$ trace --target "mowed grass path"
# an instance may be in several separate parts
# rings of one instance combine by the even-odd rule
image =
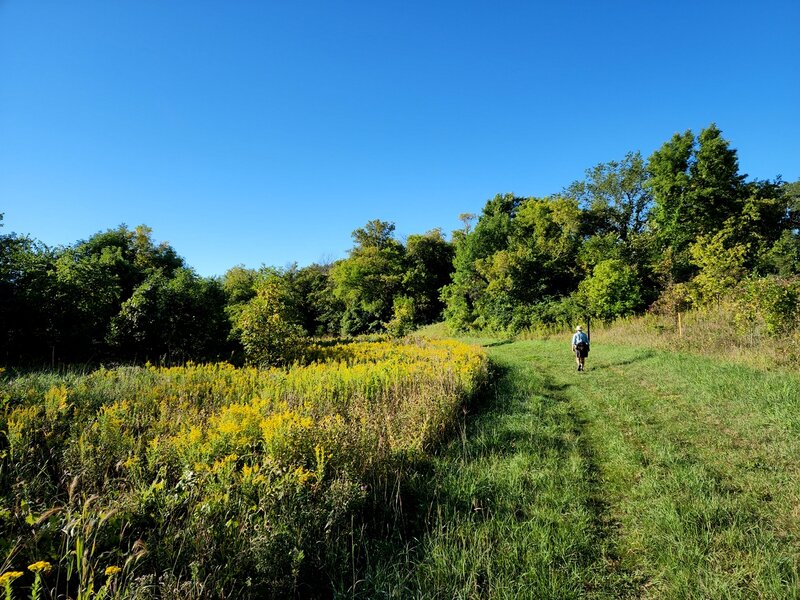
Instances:
[[[404,553],[374,566],[356,588],[356,596],[404,598],[800,598],[800,378],[697,357],[625,347],[594,347],[584,374],[576,373],[567,342],[533,341],[506,343],[484,341],[498,370],[494,388],[466,419],[463,435],[443,451],[419,485],[427,495],[423,527]]]

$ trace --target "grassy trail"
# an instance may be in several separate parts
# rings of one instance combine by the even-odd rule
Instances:
[[[576,373],[566,344],[542,341],[508,343],[485,343],[498,370],[495,388],[465,421],[464,434],[440,455],[420,487],[427,490],[425,523],[414,543],[392,561],[375,566],[357,589],[364,597],[421,598],[800,598],[800,378],[695,357],[624,347],[594,348],[585,374]]]

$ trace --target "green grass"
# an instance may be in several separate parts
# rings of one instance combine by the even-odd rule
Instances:
[[[342,596],[376,598],[800,598],[800,377],[670,352],[597,344],[587,361],[588,373],[576,373],[567,341],[486,342],[497,370],[496,385],[465,419],[462,434],[447,446],[417,483],[419,527],[410,527],[404,551],[371,565],[367,577]]]

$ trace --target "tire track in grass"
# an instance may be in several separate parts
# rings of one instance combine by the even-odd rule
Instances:
[[[644,596],[660,598],[787,598],[798,597],[797,528],[787,531],[787,513],[798,495],[797,462],[787,463],[798,443],[790,436],[798,421],[776,404],[796,402],[796,396],[785,381],[774,381],[772,376],[696,357],[609,347],[607,355],[584,378],[576,379],[573,399],[590,424],[587,437],[593,440],[609,501],[623,526],[620,547],[627,568],[649,575],[651,584],[642,590]],[[764,491],[772,489],[781,496],[781,502],[765,502]],[[772,465],[767,472],[752,469],[753,461]],[[770,413],[774,410],[789,422],[777,423]],[[763,427],[768,427],[773,437],[763,437]]]
[[[533,360],[526,344],[510,344],[488,348],[500,374],[483,407],[466,420],[465,433],[434,460],[432,475],[417,483],[428,488],[427,524],[421,528],[421,535],[392,562],[375,567],[361,585],[361,598],[617,598],[635,595],[639,583],[623,569],[615,551],[616,524],[609,518],[604,496],[597,494],[599,474],[591,446],[584,435],[585,424],[569,398],[569,383],[557,382]]]

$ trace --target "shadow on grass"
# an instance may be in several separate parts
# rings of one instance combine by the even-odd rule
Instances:
[[[605,368],[626,366],[649,359],[655,356],[656,353],[652,350],[639,351],[633,356],[629,358],[611,362],[600,361],[592,365],[589,359],[587,357],[587,371],[594,370],[600,370]]]
[[[483,344],[482,346],[487,348],[492,347],[497,347],[513,343],[516,341],[512,338],[513,339],[508,339],[500,340],[489,343]]]

